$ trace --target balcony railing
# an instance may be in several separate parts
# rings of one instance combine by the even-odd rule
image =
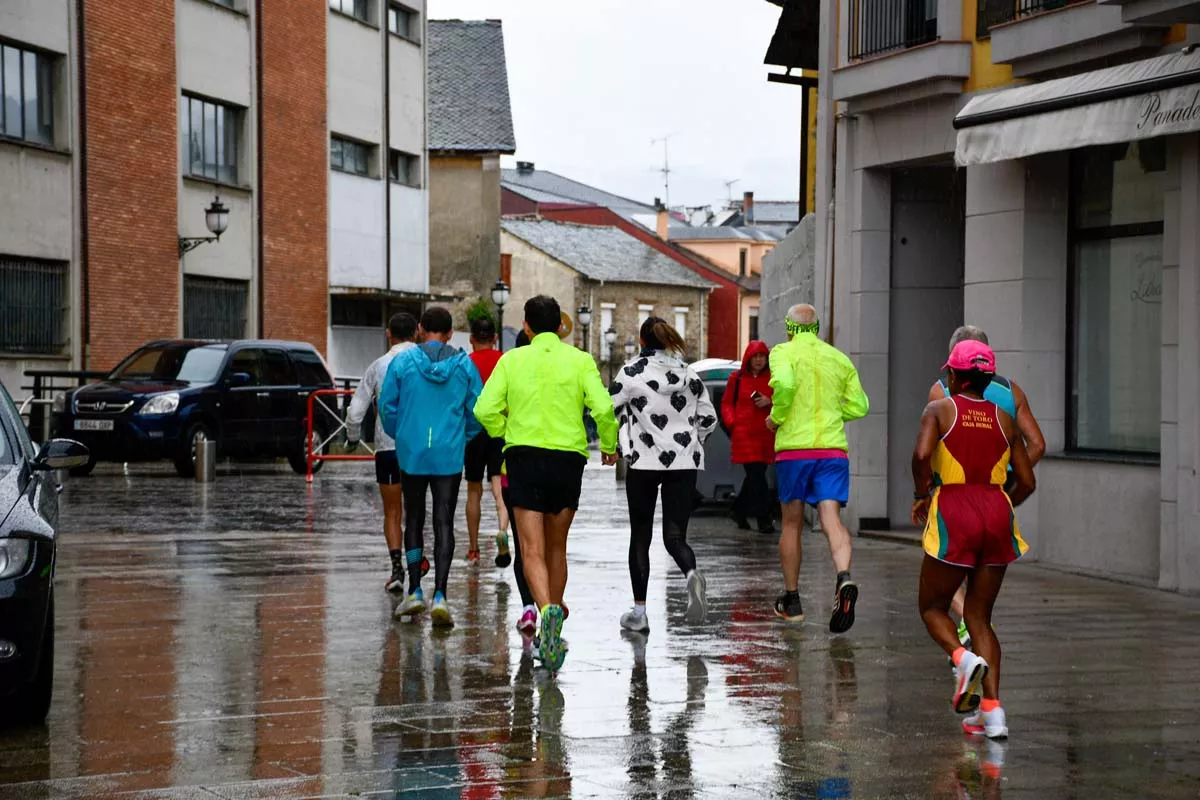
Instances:
[[[991,28],[1021,18],[1083,2],[1087,0],[978,0],[977,11],[977,25],[976,34],[977,38],[989,37]]]
[[[850,30],[848,56],[851,62],[932,42],[938,38],[937,27],[937,0],[851,0],[849,26]]]

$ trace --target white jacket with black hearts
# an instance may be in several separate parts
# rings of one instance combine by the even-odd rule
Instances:
[[[652,351],[647,355],[641,355],[626,364],[609,388],[619,424],[619,443],[621,451],[630,468],[649,470],[695,470],[704,468],[704,443],[717,424],[717,416],[707,389],[694,370],[678,358],[663,351]]]

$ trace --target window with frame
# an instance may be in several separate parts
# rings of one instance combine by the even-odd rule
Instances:
[[[387,25],[389,32],[413,41],[418,41],[419,19],[417,12],[397,4],[392,4],[388,6],[387,19]]]
[[[245,281],[216,279],[189,275],[184,278],[184,336],[188,338],[227,340],[244,338],[246,330],[249,284]]]
[[[370,0],[330,0],[329,5],[331,9],[344,15],[352,17],[364,22],[370,22]]]
[[[389,150],[389,179],[394,182],[414,187],[419,187],[421,183],[420,162],[418,157],[398,150]]]
[[[54,56],[8,44],[0,45],[0,136],[50,146],[54,144]]]
[[[69,270],[67,262],[42,260],[0,255],[0,352],[45,355],[60,355],[67,349]]]
[[[183,170],[185,175],[213,180],[236,185],[239,178],[238,159],[240,126],[243,114],[240,108],[186,95],[182,95],[180,111],[181,137],[185,153],[183,160]]]
[[[1160,452],[1161,387],[1161,327],[1165,146],[1162,139],[1083,149],[1072,154],[1071,175],[1071,345],[1069,446],[1076,450],[1144,454]]]
[[[336,136],[331,137],[330,158],[331,168],[339,171],[362,176],[370,176],[370,152],[373,146]]]
[[[754,341],[759,339],[759,312],[757,308],[751,310],[749,314],[748,335],[750,341]]]
[[[674,317],[674,328],[686,342],[687,317],[689,310],[687,307],[673,307]]]
[[[739,275],[745,277],[747,273],[748,253],[748,248],[741,248],[739,251]]]

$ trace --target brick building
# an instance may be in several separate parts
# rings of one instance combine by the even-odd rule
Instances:
[[[372,335],[359,349],[378,352],[385,302],[427,296],[428,268],[425,228],[423,11],[378,0],[329,0],[325,3],[282,4],[251,0],[146,0],[133,15],[123,4],[82,0],[9,0],[0,9],[0,272],[0,379],[16,393],[26,368],[106,370],[141,342],[158,337],[283,337],[310,341],[336,363],[330,344],[339,340],[338,316],[358,318],[337,301],[341,292],[370,296]],[[205,213],[217,199],[229,214],[219,241],[184,242],[210,235]]]

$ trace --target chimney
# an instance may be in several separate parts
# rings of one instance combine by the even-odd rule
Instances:
[[[754,203],[754,194],[751,190],[744,193],[743,208],[744,224],[747,226],[755,226]]]
[[[656,234],[662,241],[669,241],[669,230],[670,218],[666,207],[662,204],[661,199],[656,197],[654,203],[656,211]]]
[[[527,175],[532,174],[535,170],[535,166],[534,162],[528,161],[517,161],[517,172],[521,175]]]

